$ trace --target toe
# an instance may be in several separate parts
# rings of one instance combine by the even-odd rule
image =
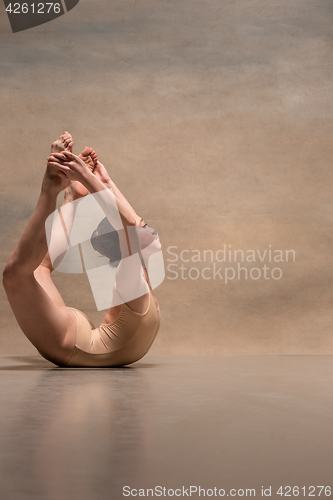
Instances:
[[[87,147],[85,147],[81,154],[86,157],[90,155],[90,152],[91,148]]]

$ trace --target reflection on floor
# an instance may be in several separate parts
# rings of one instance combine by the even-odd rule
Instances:
[[[180,487],[181,497],[202,498],[194,487],[205,489],[206,497],[213,491],[213,497],[223,494],[231,496],[230,489],[243,490],[254,488],[257,497],[262,497],[261,488],[272,488],[271,498],[283,498],[276,493],[279,487],[298,486],[302,497],[309,495],[311,486],[332,486],[333,438],[333,365],[331,356],[148,356],[132,366],[116,369],[61,369],[37,356],[0,356],[0,387],[2,398],[0,415],[1,485],[1,498],[11,500],[108,500],[125,498],[123,487],[139,490],[147,496],[147,488],[166,487],[165,496]]]

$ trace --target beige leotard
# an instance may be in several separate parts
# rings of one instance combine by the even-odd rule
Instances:
[[[160,311],[155,302],[151,289],[149,289],[149,304],[147,310],[142,314],[138,313],[133,310],[125,303],[121,304],[121,310],[116,320],[110,324],[102,324],[96,329],[88,316],[78,309],[72,308],[77,318],[77,330],[75,348],[70,361],[66,364],[54,363],[59,366],[66,367],[115,367],[130,364],[140,359],[146,354],[154,340],[158,331],[160,324]],[[40,354],[45,357],[41,352]]]

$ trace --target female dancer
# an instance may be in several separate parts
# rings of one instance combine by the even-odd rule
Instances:
[[[160,319],[158,303],[152,291],[146,271],[141,264],[142,260],[135,259],[135,254],[149,250],[150,254],[159,251],[161,247],[156,231],[147,227],[115,185],[91,148],[86,148],[79,157],[72,153],[73,140],[70,134],[66,131],[52,146],[37,205],[16,247],[10,256],[3,273],[3,282],[11,308],[23,332],[44,358],[61,367],[103,367],[120,366],[132,363],[144,356],[150,347],[159,329]],[[117,269],[113,304],[107,312],[100,326],[96,329],[85,314],[75,308],[67,307],[51,278],[53,267],[48,249],[44,222],[56,209],[57,196],[65,189],[64,205],[76,201],[90,193],[94,195],[107,216],[104,222],[117,229],[121,259]],[[95,230],[92,241],[93,247],[108,257],[107,236]],[[62,220],[64,230],[70,232],[72,221]],[[118,223],[110,206],[116,202]]]

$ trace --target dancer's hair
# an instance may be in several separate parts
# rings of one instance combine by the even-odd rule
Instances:
[[[120,248],[119,237],[117,232],[106,217],[99,223],[99,224],[91,236],[91,243],[94,249],[102,255],[106,256],[109,260],[109,264],[113,267],[117,267],[121,259],[121,253]]]

